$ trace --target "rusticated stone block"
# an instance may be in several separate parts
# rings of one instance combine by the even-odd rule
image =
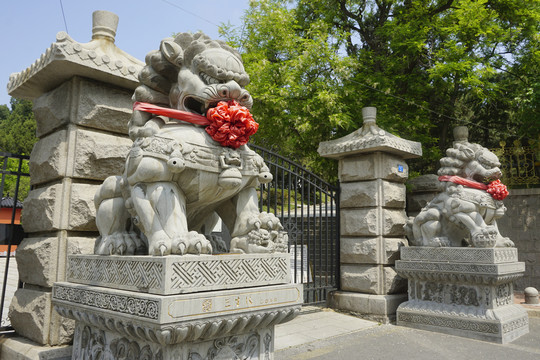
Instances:
[[[385,181],[382,181],[382,207],[404,209],[406,204],[406,188],[404,184]]]
[[[103,180],[112,174],[122,174],[126,157],[132,144],[130,139],[121,137],[114,135],[110,135],[92,131],[80,130],[77,133],[77,143],[73,176],[83,178],[99,180]]]
[[[94,254],[94,248],[96,237],[68,237],[67,242],[67,254],[71,255],[72,254],[81,255]]]
[[[62,188],[64,184],[56,184],[44,188],[40,188],[31,191],[24,203],[24,209],[22,213],[22,220],[25,232],[29,233],[60,230],[97,231],[95,223],[95,208],[93,200],[96,191],[99,185],[81,184],[72,184],[68,199],[63,199]],[[68,202],[63,209],[63,200]]]
[[[67,131],[62,130],[42,138],[36,143],[32,151],[29,163],[31,176],[30,179],[32,185],[38,184],[61,178],[61,177],[65,176],[67,149]]]
[[[339,173],[341,183],[347,182],[380,179],[402,183],[406,181],[408,177],[408,166],[404,160],[398,156],[386,153],[377,153],[375,154],[361,155],[344,158],[339,161]]]
[[[354,210],[342,209],[341,211],[340,222],[341,236],[373,236],[380,235],[380,231],[377,216],[378,212],[377,208],[363,208]]]
[[[10,306],[9,312],[9,316],[12,325],[18,334],[23,336],[41,345],[47,344],[51,317],[51,293],[25,289],[18,289],[15,293]]]
[[[340,206],[342,209],[349,208],[372,207],[377,206],[379,201],[379,193],[377,189],[377,180],[371,181],[356,182],[346,183],[342,183],[340,187]]]
[[[128,124],[132,111],[131,95],[132,91],[103,84],[99,82],[77,77],[61,85],[57,88],[35,99],[34,108],[37,124],[36,133],[39,138],[69,123],[124,134],[128,133]],[[72,114],[76,114],[75,118],[71,118]]]
[[[377,244],[380,239],[376,238],[346,238],[342,237],[340,240],[340,261],[342,264],[349,263],[362,264],[366,263],[370,264],[374,264],[378,263],[380,257]]]
[[[340,218],[341,236],[374,236],[378,235],[391,236],[404,236],[404,231],[403,227],[407,219],[404,210],[382,209],[380,219],[379,216],[379,209],[375,208],[361,208],[359,209],[342,209]]]
[[[388,236],[405,236],[404,226],[407,220],[407,218],[404,210],[398,210],[384,209],[383,212],[384,219],[383,228],[383,235]]]
[[[380,265],[370,266],[372,265],[345,265],[341,264],[341,290],[380,295],[400,293],[406,291],[407,281],[399,276],[392,267],[384,267]]]
[[[394,264],[395,260],[399,259],[399,251],[400,247],[406,245],[406,240],[398,238],[387,238],[377,237],[373,238],[343,237],[340,240],[340,260],[342,264],[348,263],[353,264]]]
[[[42,137],[56,129],[66,125],[70,119],[70,106],[65,106],[68,104],[73,104],[71,100],[73,95],[72,90],[72,80],[63,84],[57,88],[49,92],[42,95],[34,100],[33,109],[36,121],[36,134],[38,138]]]
[[[17,254],[16,258],[20,281],[27,283],[44,287],[51,287],[56,280],[57,268],[57,262],[49,260],[57,256],[58,246],[58,238],[49,237],[51,238],[25,238],[17,249]]]
[[[24,231],[28,233],[43,231],[58,230],[59,226],[60,218],[59,210],[56,205],[61,199],[61,184],[57,184],[43,188],[39,188],[31,191],[26,199],[25,198],[22,214],[22,220]]]
[[[87,231],[97,231],[95,220],[96,211],[94,203],[94,196],[99,185],[81,184],[73,184],[72,188],[69,211],[69,219],[68,230]]]
[[[132,102],[131,98],[133,91],[113,86],[96,81],[92,81],[84,78],[79,78],[80,96],[78,104],[78,111],[77,118],[73,120],[76,124],[123,134],[128,135],[128,123],[131,117],[132,111]]]

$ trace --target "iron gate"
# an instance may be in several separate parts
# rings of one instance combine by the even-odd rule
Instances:
[[[1,169],[0,192],[2,196],[0,210],[0,272],[2,279],[0,306],[0,333],[12,330],[11,324],[7,316],[7,311],[15,290],[21,286],[18,277],[15,260],[12,255],[24,236],[20,222],[20,213],[22,206],[22,199],[27,195],[30,185],[28,169],[29,156],[0,152],[0,165]]]
[[[262,156],[273,175],[273,181],[259,187],[259,210],[273,213],[279,218],[289,236],[289,250],[291,257],[292,278],[294,282],[302,283],[304,287],[304,304],[311,304],[325,302],[329,292],[337,289],[339,284],[339,186],[329,184],[316,175],[299,165],[269,150],[250,144],[251,148]]]

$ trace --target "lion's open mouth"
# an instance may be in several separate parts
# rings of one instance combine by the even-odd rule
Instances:
[[[198,98],[189,96],[184,99],[184,108],[191,112],[204,116],[206,115],[207,110],[211,108],[216,107],[219,101],[208,102]]]

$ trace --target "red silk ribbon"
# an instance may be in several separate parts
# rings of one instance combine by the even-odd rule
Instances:
[[[254,134],[258,130],[259,124],[255,122],[248,108],[240,105],[234,100],[228,101],[221,101],[213,108],[208,109],[206,117],[191,113],[174,109],[162,107],[148,103],[139,102],[135,102],[133,106],[133,110],[143,111],[157,115],[161,115],[199,125],[205,126],[205,130],[212,138],[223,146],[230,147],[235,149],[248,143],[250,136]]]
[[[198,125],[207,126],[211,124],[211,121],[206,118],[206,117],[188,112],[178,110],[169,108],[161,107],[153,104],[141,102],[135,102],[133,105],[133,110],[143,111],[157,115],[161,115],[195,124]]]
[[[457,176],[443,175],[438,178],[439,181],[450,182],[476,189],[483,190],[489,193],[494,199],[499,200],[503,200],[509,193],[506,186],[502,184],[500,180],[496,180],[491,182],[487,185],[479,182],[467,179]]]

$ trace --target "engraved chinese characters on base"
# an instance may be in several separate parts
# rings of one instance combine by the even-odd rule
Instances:
[[[517,248],[446,248],[424,247],[402,247],[401,252],[401,260],[396,261],[396,270],[399,275],[409,280],[409,300],[398,307],[397,314],[397,324],[417,328],[501,343],[507,343],[529,332],[527,312],[520,306],[513,303],[513,281],[522,276],[525,269],[524,263],[517,261]]]

